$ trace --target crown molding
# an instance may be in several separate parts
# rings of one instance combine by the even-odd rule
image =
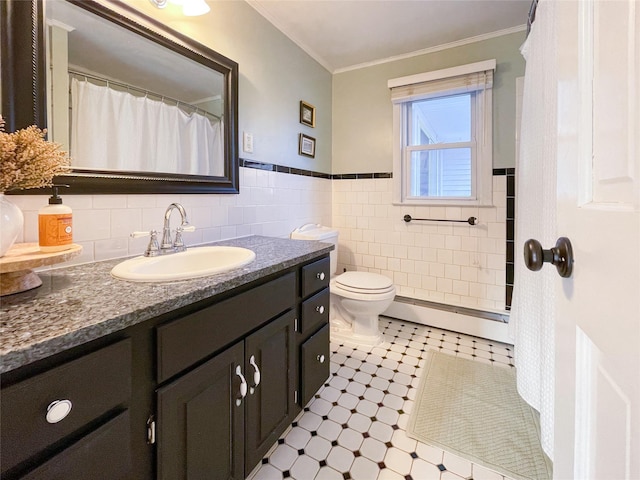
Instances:
[[[526,25],[521,25],[512,27],[456,41],[408,53],[354,65],[337,69],[331,73],[337,74],[359,69],[383,64],[427,54],[462,46],[510,34],[526,31]]]

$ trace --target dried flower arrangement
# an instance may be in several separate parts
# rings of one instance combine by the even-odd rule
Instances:
[[[54,176],[70,172],[70,162],[66,152],[60,149],[61,145],[45,140],[46,130],[42,130],[36,126],[30,126],[12,133],[6,133],[4,130],[5,122],[0,115],[0,193],[10,190],[46,187],[52,185]]]

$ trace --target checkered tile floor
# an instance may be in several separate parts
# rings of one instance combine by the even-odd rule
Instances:
[[[380,316],[380,326],[386,341],[379,347],[353,347],[331,343],[331,376],[325,384],[263,459],[261,464],[250,476],[251,480],[292,478],[298,480],[463,480],[506,480],[510,479],[441,449],[432,447],[412,439],[404,433],[416,394],[425,352],[431,349],[486,363],[498,362],[513,366],[513,346]]]

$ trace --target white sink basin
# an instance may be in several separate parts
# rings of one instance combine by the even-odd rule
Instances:
[[[239,247],[223,246],[206,246],[191,248],[183,252],[154,257],[146,257],[142,256],[123,261],[112,269],[111,273],[114,277],[135,282],[162,282],[197,278],[223,272],[246,265],[255,259],[255,253],[251,250]]]

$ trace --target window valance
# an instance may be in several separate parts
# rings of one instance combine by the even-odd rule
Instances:
[[[493,73],[496,67],[496,61],[493,59],[462,66],[407,76],[389,80],[388,85],[391,90],[391,99],[393,103],[400,103],[444,95],[451,95],[489,89],[493,84]]]

